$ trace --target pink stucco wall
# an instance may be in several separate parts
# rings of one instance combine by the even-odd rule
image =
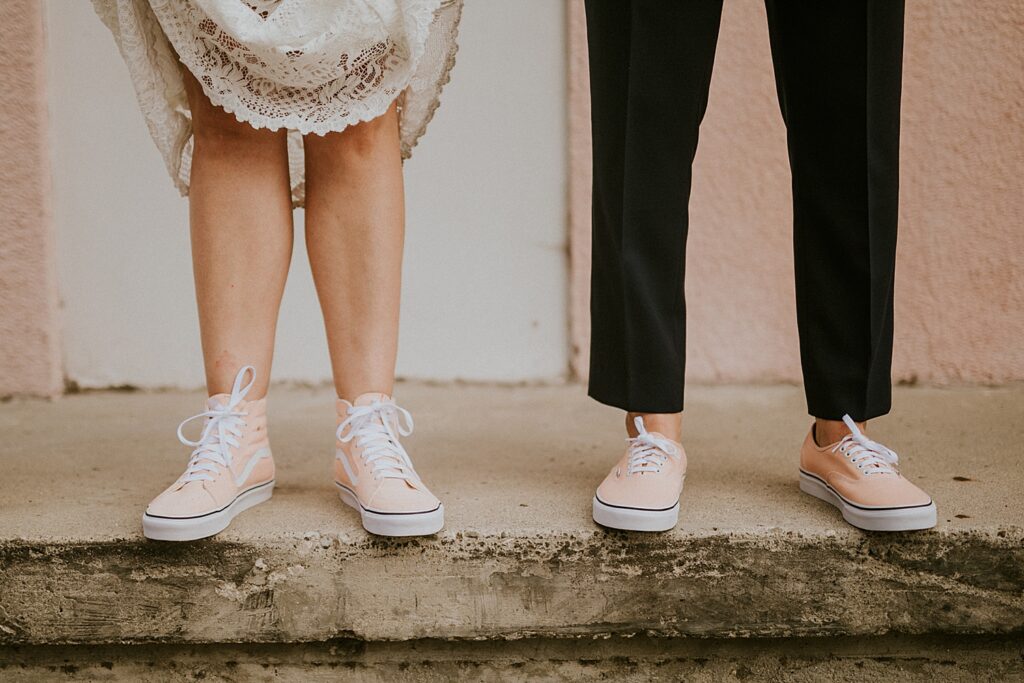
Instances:
[[[0,201],[0,396],[15,394],[56,395],[62,388],[52,225],[49,207],[49,179],[46,99],[44,78],[46,64],[43,35],[42,4],[39,0],[5,0],[4,19],[0,24]]]
[[[907,9],[902,146],[901,228],[897,269],[895,379],[899,381],[990,382],[1024,379],[1024,25],[1024,3],[1013,0],[909,0]],[[760,0],[727,0],[707,113],[696,162],[688,253],[688,378],[699,381],[797,381],[800,377],[792,277],[790,185],[783,127],[775,94],[764,7]],[[586,376],[588,333],[590,130],[582,0],[570,0],[571,229],[573,369]]]

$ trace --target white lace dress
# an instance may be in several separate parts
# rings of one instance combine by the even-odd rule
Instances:
[[[127,66],[151,135],[164,158],[171,177],[183,195],[188,193],[192,148],[191,122],[180,63],[196,76],[210,100],[256,128],[289,129],[289,157],[294,204],[302,205],[304,192],[302,134],[325,134],[382,115],[396,99],[400,109],[400,133],[403,158],[407,158],[431,119],[454,62],[462,0],[93,0],[97,13],[112,32]]]

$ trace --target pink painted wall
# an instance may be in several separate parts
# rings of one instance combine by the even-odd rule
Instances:
[[[902,146],[901,229],[897,268],[895,379],[903,381],[950,382],[997,382],[1024,379],[1024,19],[1024,3],[1013,0],[909,0],[907,9]],[[727,0],[710,97],[695,168],[688,253],[688,378],[698,381],[798,381],[800,377],[792,270],[790,187],[784,133],[774,88],[764,6],[759,0]],[[572,365],[578,376],[587,375],[590,196],[589,115],[584,22],[581,0],[570,0],[570,158]]]
[[[4,19],[0,24],[0,150],[0,396],[15,394],[57,395],[62,389],[53,236],[49,206],[50,186],[47,137],[48,124],[44,76],[46,65],[43,35],[42,3],[37,0],[7,0],[4,4]]]

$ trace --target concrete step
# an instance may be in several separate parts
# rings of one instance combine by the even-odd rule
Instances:
[[[894,414],[873,424],[873,435],[901,452],[905,472],[930,491],[938,503],[941,523],[935,531],[897,535],[864,533],[844,525],[835,510],[797,491],[796,452],[808,423],[800,391],[793,387],[694,387],[689,394],[685,429],[690,468],[679,528],[661,535],[601,531],[589,519],[592,491],[621,450],[621,413],[589,402],[579,386],[537,387],[441,386],[407,383],[396,392],[417,418],[417,433],[407,442],[422,475],[447,504],[447,528],[437,536],[410,541],[368,537],[332,490],[333,422],[330,391],[276,386],[271,395],[271,435],[280,474],[273,500],[248,512],[216,539],[188,544],[149,543],[140,537],[140,515],[145,503],[179,473],[188,455],[172,435],[178,420],[195,412],[202,397],[185,393],[86,393],[55,402],[11,401],[0,406],[4,448],[0,461],[0,644],[10,648],[103,644],[295,643],[304,641],[501,640],[632,635],[775,638],[934,634],[1021,634],[1024,630],[1024,473],[1020,465],[1024,428],[1024,387],[955,389],[900,388]]]

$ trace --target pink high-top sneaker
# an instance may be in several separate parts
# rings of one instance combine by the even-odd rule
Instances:
[[[685,477],[687,460],[682,445],[656,432],[647,432],[642,417],[636,417],[634,423],[638,432],[638,437],[628,439],[626,452],[600,485],[593,500],[593,518],[599,525],[616,529],[639,531],[664,531],[673,528],[678,521],[679,503]]]
[[[898,458],[896,453],[884,446],[867,438],[848,415],[842,419],[851,432],[836,443],[819,447],[815,441],[813,425],[802,446],[800,458],[800,490],[838,507],[845,520],[854,526],[865,530],[888,531],[900,531],[926,529],[935,526],[937,513],[935,505],[930,496],[900,474],[897,468]]]
[[[274,485],[275,468],[267,436],[266,399],[244,401],[255,379],[255,368],[247,366],[238,371],[231,394],[212,395],[207,401],[206,410],[182,422],[178,429],[178,436],[182,443],[194,447],[187,469],[173,484],[150,503],[143,516],[144,536],[154,540],[187,541],[211,536],[226,528],[237,514],[271,497]],[[204,428],[198,440],[192,441],[183,436],[182,429],[189,421],[205,419]],[[247,372],[252,374],[252,378],[243,388],[242,383]]]
[[[444,526],[444,510],[442,504],[421,481],[399,439],[410,434],[413,428],[412,418],[408,411],[397,406],[391,397],[380,393],[361,394],[353,404],[341,399],[337,401],[338,424],[334,475],[341,499],[360,513],[363,527],[371,533],[387,536],[417,536],[434,534]]]

